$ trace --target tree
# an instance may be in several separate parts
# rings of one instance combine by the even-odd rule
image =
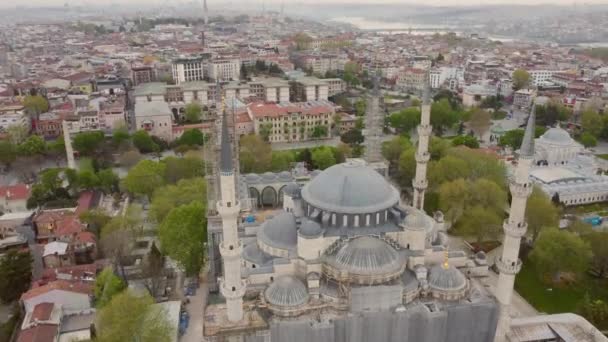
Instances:
[[[202,109],[201,105],[195,102],[193,102],[185,106],[185,120],[190,123],[197,123],[201,121],[202,117]]]
[[[5,303],[9,303],[19,299],[22,294],[29,289],[32,277],[32,266],[33,260],[31,254],[28,252],[23,252],[15,250],[9,250],[0,260],[0,300]]]
[[[204,178],[182,179],[174,185],[168,185],[157,189],[154,193],[150,206],[149,217],[158,223],[162,222],[171,210],[179,206],[189,204],[195,201],[199,201],[203,206],[207,206],[206,199],[206,182]]]
[[[80,221],[87,224],[87,230],[95,234],[95,236],[99,239],[102,227],[109,223],[112,218],[105,211],[101,209],[93,209],[84,212],[79,215]]]
[[[251,134],[243,137],[239,140],[240,150],[240,167],[242,173],[249,173],[254,172],[259,173],[267,171],[269,166],[271,165],[272,157],[272,152],[270,144],[266,142],[258,135]]]
[[[304,50],[309,48],[312,41],[312,38],[307,34],[303,32],[300,32],[295,35],[294,40],[295,41],[297,50]]]
[[[518,90],[524,88],[525,88],[529,85],[531,77],[529,73],[526,70],[522,69],[518,69],[514,71],[512,75],[513,87],[514,90]]]
[[[16,160],[17,156],[17,152],[15,146],[10,142],[5,140],[1,140],[3,141],[0,141],[0,163],[8,167]]]
[[[160,240],[161,248],[164,254],[169,256],[174,260],[184,269],[186,274],[190,276],[198,274],[204,263],[205,247],[207,236],[207,221],[205,217],[205,207],[199,202],[196,201],[189,204],[180,206],[171,210],[159,227],[158,234]]]
[[[89,156],[94,155],[96,151],[100,148],[103,143],[105,139],[104,133],[100,131],[93,131],[91,132],[83,132],[76,135],[73,139],[73,145],[74,149],[78,151],[81,155],[85,155]]]
[[[474,137],[469,135],[461,135],[454,137],[452,140],[452,145],[454,146],[458,146],[462,145],[466,146],[470,148],[479,148],[480,145],[478,140]]]
[[[142,153],[147,153],[154,152],[160,150],[160,145],[159,147],[145,130],[140,130],[135,132],[132,137],[133,143],[138,150]]]
[[[188,129],[183,133],[177,141],[177,145],[201,146],[203,146],[206,140],[205,136],[200,130],[196,129]]]
[[[444,98],[438,102],[434,102],[431,107],[431,124],[438,135],[441,135],[445,129],[451,127],[458,122],[458,113],[452,109],[449,101]]]
[[[592,300],[587,292],[580,304],[577,311],[591,323],[597,327],[603,327],[607,325],[608,319],[608,303],[600,299]]]
[[[134,194],[140,195],[144,195],[150,198],[155,189],[164,185],[165,183],[165,165],[160,163],[148,160],[142,160],[131,169],[123,180],[123,184],[128,191]]]
[[[353,128],[341,135],[341,141],[346,144],[350,145],[352,147],[356,145],[358,145],[364,142],[364,137],[361,130],[359,129]]]
[[[115,296],[98,314],[99,325],[98,334],[96,341],[101,342],[130,341],[163,342],[170,342],[175,333],[167,319],[167,315],[160,306],[154,305],[154,300],[148,295],[139,296],[133,293],[129,289]]]
[[[98,186],[104,193],[108,194],[117,191],[120,179],[113,171],[113,170],[108,168],[101,170],[97,173],[98,182]]]
[[[313,130],[311,137],[314,138],[323,138],[328,136],[328,131],[327,126],[322,125],[318,125],[314,127]]]
[[[548,196],[539,188],[535,186],[532,193],[527,202],[526,211],[526,220],[528,224],[528,230],[531,234],[533,243],[537,240],[543,228],[557,227],[559,222],[559,212]]]
[[[45,152],[47,148],[46,143],[42,138],[36,135],[33,135],[28,138],[22,144],[18,145],[17,150],[20,155],[25,156],[31,157],[32,156],[41,155]]]
[[[590,245],[593,256],[591,260],[591,268],[596,272],[598,277],[603,278],[608,274],[608,248],[605,247],[608,246],[608,233],[601,231],[591,231],[590,233],[582,236],[583,239]]]
[[[523,141],[523,137],[525,132],[523,129],[516,129],[505,132],[499,139],[499,146],[505,147],[510,146],[514,151],[520,148]]]
[[[335,158],[337,163],[342,163],[346,161],[346,159],[352,157],[353,152],[351,147],[348,145],[343,143],[339,143],[337,147],[333,149],[334,155]]]
[[[336,160],[333,153],[331,149],[325,146],[322,146],[312,151],[312,160],[317,169],[324,170],[327,168],[336,164]]]
[[[591,111],[584,111],[581,116],[581,124],[583,131],[592,135],[595,137],[598,137],[602,130],[602,124],[603,124],[601,116],[597,112]]]
[[[382,145],[382,154],[389,162],[392,166],[396,166],[402,153],[407,149],[412,146],[409,137],[405,136],[398,136],[388,141]]]
[[[142,156],[140,152],[136,149],[132,149],[123,153],[118,157],[118,161],[121,166],[127,167],[131,167],[138,163],[141,160]]]
[[[141,208],[130,205],[124,215],[114,217],[101,228],[100,240],[104,256],[112,260],[115,269],[120,269],[121,273],[121,277],[126,283],[126,274],[124,268],[125,261],[132,249],[135,237],[141,234],[143,228],[142,223],[142,215]]]
[[[591,247],[578,236],[571,232],[554,228],[542,230],[529,257],[535,265],[537,271],[544,281],[551,283],[559,283],[561,278],[561,274],[565,272],[575,274],[579,274],[583,272],[587,269],[592,256]]]
[[[366,112],[367,107],[367,103],[365,100],[361,99],[360,99],[356,101],[354,105],[355,110],[355,114],[358,116],[364,116]]]
[[[29,95],[24,98],[23,103],[24,106],[29,115],[37,120],[38,120],[40,114],[48,112],[49,106],[48,101],[43,97],[39,95]]]
[[[474,236],[478,244],[489,239],[496,239],[501,230],[502,226],[502,217],[494,211],[489,210],[479,205],[474,205],[466,210],[462,218],[458,223],[456,228],[459,233],[468,236]]]
[[[123,281],[118,277],[114,273],[111,267],[106,267],[103,271],[98,274],[95,280],[95,286],[94,291],[95,297],[95,301],[97,309],[101,309],[105,306],[111,301],[113,297],[123,291],[126,287]]]
[[[389,122],[390,126],[397,130],[398,133],[408,133],[417,126],[420,122],[421,118],[421,114],[419,109],[415,107],[410,107],[399,112],[394,113],[389,116]]]
[[[476,109],[478,110],[473,111],[471,115],[469,123],[469,127],[473,130],[474,133],[478,135],[480,139],[482,138],[484,133],[487,131],[491,124],[491,114],[487,111],[480,109]]]
[[[536,108],[536,123],[540,126],[553,126],[559,121],[564,121],[568,120],[572,113],[571,109],[567,108],[561,103],[557,101],[550,101],[547,105],[543,106],[537,105]]]
[[[432,161],[429,166],[428,176],[430,185],[434,187],[439,186],[444,183],[453,181],[460,178],[467,179],[471,174],[471,170],[468,164],[465,160],[449,155],[437,161]]]
[[[95,171],[87,170],[83,170],[78,173],[77,180],[77,185],[79,190],[90,190],[94,189],[99,186],[99,179],[95,173],[93,172]]]
[[[160,162],[165,165],[165,178],[166,182],[172,184],[177,182],[182,179],[185,179],[205,176],[205,164],[201,158],[189,156],[181,158],[173,157],[166,157]]]
[[[415,170],[416,166],[415,155],[416,151],[415,147],[410,147],[401,153],[399,158],[398,171],[397,176],[397,180],[402,187],[407,187],[411,186],[413,180],[415,175]]]
[[[113,132],[112,138],[112,142],[115,147],[119,147],[129,141],[131,137],[130,136],[128,130],[125,126],[121,126],[123,127],[116,128]]]
[[[263,141],[268,142],[269,140],[270,134],[271,136],[273,126],[272,125],[271,123],[263,123],[261,124],[260,125],[259,134]]]
[[[142,271],[142,275],[145,279],[145,285],[151,295],[155,298],[160,295],[163,295],[162,291],[163,279],[165,275],[164,264],[164,257],[156,246],[155,242],[153,242],[143,264]]]
[[[439,195],[439,208],[445,215],[446,221],[453,223],[460,219],[464,212],[466,203],[470,202],[467,198],[469,194],[467,182],[462,178],[451,182],[445,183],[440,185],[438,193]]]
[[[585,131],[582,135],[581,133],[580,139],[581,143],[587,148],[588,147],[592,147],[597,146],[597,144],[598,142],[596,137],[590,133],[586,132]]]
[[[290,151],[273,151],[271,161],[271,170],[274,172],[287,171],[290,167],[295,161],[294,154]]]
[[[8,136],[8,140],[13,144],[17,145],[20,144],[28,138],[29,132],[28,128],[26,126],[19,124],[14,124],[7,127],[6,132]]]

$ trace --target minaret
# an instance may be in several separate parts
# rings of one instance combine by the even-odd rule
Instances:
[[[503,223],[504,239],[502,254],[495,262],[499,272],[496,296],[500,305],[500,313],[495,342],[505,341],[505,336],[510,328],[510,316],[509,312],[516,274],[520,271],[522,264],[519,255],[521,237],[527,232],[527,224],[525,220],[526,201],[534,189],[529,179],[530,170],[534,157],[535,119],[535,109],[533,105],[520,150],[517,167],[510,183],[510,191],[512,195],[511,207],[508,219]]]
[[[220,168],[221,199],[217,203],[217,210],[222,220],[223,241],[220,243],[219,248],[223,261],[223,279],[220,280],[220,291],[226,300],[227,314],[229,321],[235,322],[243,319],[243,298],[246,288],[245,283],[241,278],[241,258],[242,246],[238,236],[237,227],[237,222],[240,211],[240,204],[236,195],[235,176],[232,149],[229,138],[227,117],[224,103],[222,103],[222,111],[223,113],[221,135]]]
[[[373,90],[367,100],[367,111],[365,121],[365,128],[364,132],[365,140],[365,150],[364,159],[369,163],[375,163],[383,161],[381,150],[381,140],[384,117],[381,113],[380,104],[380,100],[381,94],[379,88],[379,76],[377,71],[373,78],[374,85]]]
[[[202,0],[204,1],[203,3],[204,19],[204,23],[206,27],[208,24],[208,13],[207,0]]]
[[[427,175],[427,166],[430,159],[430,154],[428,150],[430,138],[432,131],[432,127],[430,123],[431,104],[430,97],[430,86],[427,78],[422,100],[421,111],[421,124],[417,127],[418,137],[418,148],[415,157],[416,163],[416,171],[415,178],[413,181],[414,194],[413,205],[416,209],[424,210],[424,206],[425,192],[428,186]]]
[[[75,170],[76,166],[74,157],[74,153],[71,138],[68,122],[64,119],[62,122],[62,128],[65,148],[68,168],[71,169]]]

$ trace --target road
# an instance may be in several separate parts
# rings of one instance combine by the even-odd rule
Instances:
[[[201,284],[197,291],[195,296],[190,297],[190,303],[186,305],[186,309],[190,316],[189,326],[183,336],[180,337],[180,342],[201,342],[203,337],[203,323],[204,311],[207,300],[207,286],[205,282],[201,282]]]

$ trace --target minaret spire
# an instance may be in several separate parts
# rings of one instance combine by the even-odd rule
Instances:
[[[204,18],[204,24],[207,25],[208,25],[208,11],[207,0],[203,0],[203,4]]]
[[[367,109],[365,125],[365,153],[364,158],[369,164],[383,162],[383,158],[381,152],[381,146],[382,130],[384,119],[384,115],[382,115],[380,103],[381,99],[381,94],[379,86],[379,80],[380,78],[379,71],[378,69],[373,77],[374,86],[367,100]]]
[[[227,312],[228,319],[233,322],[239,321],[243,319],[243,298],[246,288],[245,283],[241,277],[241,261],[242,245],[238,235],[238,219],[240,212],[240,205],[236,193],[235,172],[232,157],[232,147],[230,141],[224,96],[222,99],[221,107],[222,115],[220,166],[221,201],[217,201],[217,210],[222,220],[222,226],[223,240],[218,247],[223,260],[223,279],[220,280],[220,291],[226,300]]]
[[[519,253],[521,238],[527,232],[527,224],[525,220],[525,215],[527,200],[534,189],[529,179],[530,168],[534,159],[535,117],[535,109],[533,104],[520,150],[517,167],[510,183],[510,189],[512,196],[511,206],[508,219],[503,223],[504,237],[503,247],[501,256],[496,259],[496,265],[499,271],[499,276],[496,294],[500,307],[499,321],[495,338],[495,342],[503,342],[510,327],[511,318],[509,312],[516,274],[520,271],[522,263],[519,257]]]
[[[428,186],[427,175],[427,165],[430,159],[430,154],[428,150],[430,138],[432,131],[432,127],[430,123],[431,106],[429,77],[427,74],[425,88],[423,92],[423,100],[421,106],[421,122],[417,129],[418,135],[418,148],[415,156],[416,162],[416,173],[413,182],[414,193],[413,204],[414,207],[420,210],[424,210],[424,204],[425,192]]]

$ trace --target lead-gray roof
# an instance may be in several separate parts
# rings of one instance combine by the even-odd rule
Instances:
[[[299,233],[301,236],[310,238],[317,237],[321,235],[323,231],[320,225],[320,224],[315,221],[305,218],[304,218],[300,228]]]
[[[302,198],[309,204],[320,209],[330,212],[354,214],[372,213],[388,209],[399,202],[399,192],[384,179],[380,174],[360,160],[351,160],[351,161],[333,166],[320,173],[302,188]]]
[[[574,140],[570,136],[568,132],[560,127],[551,128],[540,137],[540,140],[554,144],[561,145],[570,145],[574,143]]]
[[[404,261],[400,254],[396,250],[380,239],[369,236],[361,236],[353,239],[344,243],[335,253],[326,257],[326,260],[336,268],[351,273],[365,275],[380,275],[384,273],[392,273],[400,270]]]
[[[309,299],[309,295],[305,285],[298,279],[292,276],[286,275],[277,278],[276,280],[269,285],[264,294],[267,301],[273,305],[286,307],[287,306],[298,306],[307,303]]]
[[[277,215],[267,220],[264,225],[258,236],[263,242],[273,247],[283,249],[289,249],[295,247],[297,244],[297,228],[295,218],[293,214],[288,212],[282,212]]]
[[[429,286],[433,289],[437,290],[444,291],[460,290],[466,286],[466,279],[464,275],[457,269],[451,265],[447,265],[447,267],[444,265],[435,265],[431,270],[428,278]]]

